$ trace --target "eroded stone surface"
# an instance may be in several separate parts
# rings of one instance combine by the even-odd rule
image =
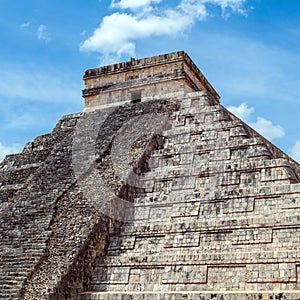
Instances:
[[[265,298],[273,297],[272,290],[287,291],[283,299],[298,299],[298,295],[292,293],[299,289],[298,267],[299,255],[298,237],[299,225],[298,203],[300,198],[299,169],[292,160],[227,111],[220,105],[209,105],[205,94],[193,93],[177,100],[184,105],[173,114],[172,127],[163,133],[165,141],[161,150],[153,151],[150,158],[152,167],[144,176],[145,185],[148,189],[136,196],[134,217],[122,226],[117,234],[111,237],[107,255],[102,262],[95,261],[96,267],[90,289],[100,294],[86,295],[86,299],[119,299],[119,292],[126,291],[135,300],[139,292],[145,292],[145,299],[199,299],[200,295],[205,299],[211,299],[208,292],[206,298],[198,291],[227,292],[219,297],[238,297],[251,299],[251,295],[245,296],[247,291],[257,291],[256,296],[262,291],[271,291],[263,293]],[[188,292],[186,298],[182,295],[171,295],[175,291]],[[234,291],[246,292],[238,296],[234,296]]]
[[[85,111],[91,111],[101,108],[111,106],[117,106],[125,102],[136,102],[151,99],[156,96],[160,98],[161,95],[192,92],[193,91],[205,91],[212,96],[213,101],[218,102],[220,97],[201,72],[185,52],[180,51],[162,55],[140,59],[131,59],[131,61],[112,65],[94,69],[87,70],[84,77],[85,85],[83,96],[85,99]]]
[[[39,137],[33,142],[27,144],[22,153],[5,157],[0,167],[0,299],[231,299],[299,299],[300,181],[300,169],[298,164],[220,105],[218,96],[200,72],[183,52],[171,54],[86,71],[86,89],[84,93],[86,100],[86,113],[62,117],[51,134]],[[126,98],[141,84],[147,87],[141,101]]]

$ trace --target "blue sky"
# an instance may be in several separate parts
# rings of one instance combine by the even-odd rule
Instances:
[[[221,96],[221,103],[229,108],[268,138],[276,145],[300,162],[300,121],[299,117],[300,103],[300,0],[102,0],[50,0],[34,0],[20,1],[2,0],[0,12],[0,77],[0,160],[6,154],[22,150],[26,142],[33,140],[36,136],[50,132],[62,115],[81,111],[83,107],[81,92],[83,85],[82,77],[85,70],[114,62],[127,60],[131,57],[140,58],[181,50],[187,52]]]

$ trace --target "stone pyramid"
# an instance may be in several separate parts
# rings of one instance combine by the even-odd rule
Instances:
[[[83,113],[66,116],[61,119],[51,134],[39,137],[26,145],[22,153],[5,157],[0,167],[0,299],[125,299],[300,299],[300,182],[300,167],[296,162],[220,105],[219,96],[187,54],[182,51],[123,63],[85,71],[85,108]]]

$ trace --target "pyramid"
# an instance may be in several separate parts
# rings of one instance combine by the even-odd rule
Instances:
[[[62,117],[51,134],[38,137],[26,145],[22,153],[7,156],[0,166],[0,299],[80,299],[85,300],[124,299],[300,299],[300,167],[297,163],[221,105],[218,94],[186,53],[182,51],[141,59],[132,59],[126,62],[89,70],[84,75],[85,87],[83,94],[85,105],[83,112]]]

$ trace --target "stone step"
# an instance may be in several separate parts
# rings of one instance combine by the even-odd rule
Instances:
[[[66,115],[61,118],[51,133],[39,136],[32,142],[27,143],[21,153],[11,155],[7,155],[0,165],[0,170],[4,170],[11,167],[20,168],[24,166],[43,162],[48,157],[54,146],[58,144],[60,140],[72,130],[73,130],[76,125],[77,121],[81,114]]]
[[[46,140],[47,149],[30,150],[26,149],[24,153],[19,155],[18,159],[14,161],[12,156],[6,159],[15,164],[9,164],[8,169],[16,171],[15,174],[23,174],[23,177],[27,177],[26,190],[22,189],[18,190],[18,196],[11,199],[6,208],[1,215],[2,222],[0,228],[0,249],[7,249],[6,253],[0,253],[0,257],[3,264],[0,265],[0,284],[7,284],[11,286],[10,296],[19,292],[21,286],[27,277],[34,269],[45,253],[46,243],[49,237],[49,226],[52,219],[55,208],[56,202],[71,185],[75,179],[71,168],[72,130],[70,128],[51,135],[43,136],[37,144],[41,146]],[[48,164],[42,164],[32,161],[28,163],[28,158],[33,158],[34,152],[38,153],[47,150],[44,154],[48,154],[44,157]],[[5,274],[8,269],[12,273],[7,276]],[[11,297],[6,299],[19,299]],[[55,152],[51,150],[55,148]]]
[[[156,293],[152,291],[146,292],[132,292],[128,291],[124,292],[111,291],[107,292],[91,292],[83,293],[80,300],[134,300],[132,299],[141,300],[197,300],[202,299],[225,300],[264,300],[275,299],[296,300],[300,300],[300,292],[296,290],[290,291],[285,290],[283,291],[237,291],[221,291],[217,290],[205,291],[193,291],[188,289],[185,291],[176,291],[172,292],[164,291]]]
[[[150,218],[148,222],[142,221],[130,226],[123,226],[120,235],[121,237],[128,236],[136,236],[168,234],[173,233],[195,231],[208,232],[216,230],[237,230],[241,228],[258,228],[262,226],[268,228],[279,229],[288,226],[300,227],[300,221],[297,214],[291,216],[289,209],[284,210],[284,209],[274,207],[271,211],[267,206],[263,206],[264,208],[258,208],[258,210],[250,215],[246,218],[244,217],[244,213],[220,214],[212,210],[200,210],[199,216],[185,217],[181,217],[175,218],[176,222],[170,222],[167,217],[163,222],[160,217],[156,217]],[[262,220],[261,216],[262,209],[265,215]]]
[[[2,208],[3,210],[5,205],[12,200],[11,199],[15,196],[15,195],[17,192],[23,188],[24,184],[12,184],[14,185],[10,185],[0,186],[0,200]]]
[[[230,265],[239,264],[252,265],[255,260],[255,264],[280,263],[285,263],[288,259],[289,263],[298,264],[297,256],[300,254],[300,250],[295,250],[296,244],[290,245],[284,245],[286,249],[278,251],[278,247],[276,243],[268,244],[262,239],[260,244],[256,244],[250,243],[244,247],[243,252],[241,252],[239,244],[234,247],[228,243],[225,243],[215,246],[216,241],[209,242],[205,246],[203,242],[198,246],[193,247],[193,244],[189,247],[186,245],[182,247],[179,245],[173,248],[166,248],[163,246],[170,246],[158,244],[153,246],[152,253],[150,248],[148,252],[142,252],[136,249],[126,255],[121,250],[119,255],[115,255],[107,256],[104,261],[95,259],[95,269],[128,267],[133,268],[151,268],[164,266],[183,265],[198,265],[198,263],[211,265],[226,264]],[[263,243],[265,250],[260,250]],[[180,253],[177,252],[180,247]],[[232,247],[231,251],[227,250]],[[164,254],[161,254],[162,249]],[[219,249],[214,248],[219,247]]]
[[[44,149],[40,150],[37,150],[19,153],[18,154],[10,155],[6,156],[5,160],[1,163],[0,168],[1,172],[2,171],[10,170],[16,168],[21,168],[25,166],[30,165],[43,162],[47,157],[49,154],[49,149]]]
[[[19,185],[25,182],[38,168],[38,167],[42,165],[41,163],[37,164],[34,164],[25,166],[21,168],[12,168],[3,172],[0,171],[0,180],[1,186],[10,185]]]

